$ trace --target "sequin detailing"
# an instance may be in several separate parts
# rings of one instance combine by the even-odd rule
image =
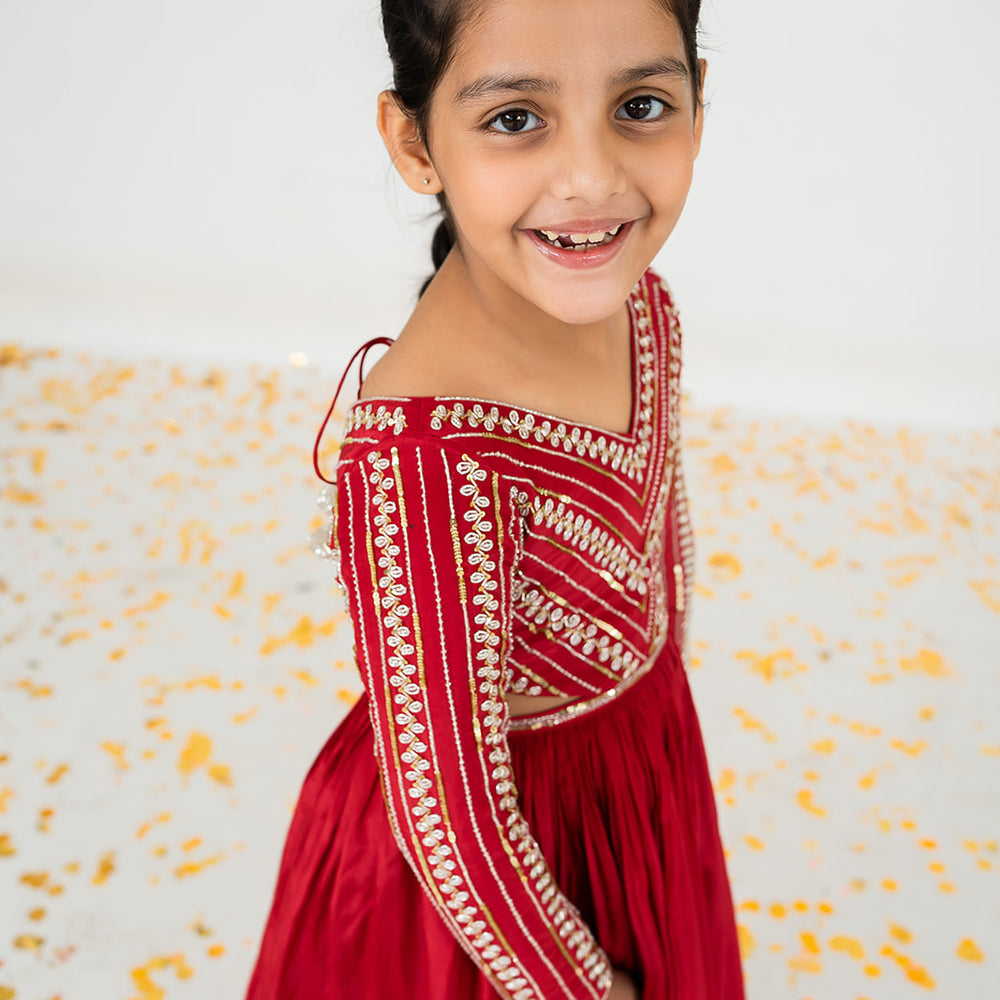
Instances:
[[[614,531],[608,527],[594,522],[593,518],[577,511],[563,499],[543,498],[537,495],[531,500],[526,492],[519,495],[522,516],[535,526],[552,529],[555,537],[579,550],[582,555],[591,557],[601,569],[608,572],[627,589],[642,595],[647,593],[650,564],[648,559],[638,557]]]
[[[639,659],[634,651],[623,642],[621,633],[606,623],[587,617],[569,608],[558,597],[536,587],[530,587],[524,580],[517,580],[514,589],[514,610],[531,632],[543,631],[550,638],[566,644],[583,658],[589,658],[594,666],[605,676],[614,677],[629,674]]]
[[[343,432],[346,439],[355,431],[376,431],[383,432],[390,428],[395,436],[401,434],[407,427],[406,417],[402,407],[398,405],[391,408],[383,403],[366,403],[362,402],[352,407],[346,419]]]
[[[307,539],[307,543],[315,555],[331,563],[333,568],[335,581],[342,596],[347,596],[341,576],[341,562],[340,553],[334,541],[336,526],[336,503],[337,493],[335,476],[333,481],[324,485],[318,492],[316,503],[325,514],[325,523],[310,534]]]
[[[571,702],[559,708],[535,715],[526,715],[510,719],[509,726],[511,731],[535,730],[553,727],[578,718],[604,707],[621,695],[653,667],[661,649],[657,648],[655,652],[634,671],[613,687],[593,697]]]

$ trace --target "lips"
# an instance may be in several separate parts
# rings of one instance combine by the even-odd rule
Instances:
[[[612,220],[595,220],[584,225],[575,222],[557,229],[523,230],[530,242],[549,260],[573,269],[597,267],[607,262],[617,255],[635,222],[624,223]]]

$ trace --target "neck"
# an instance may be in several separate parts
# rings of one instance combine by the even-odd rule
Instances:
[[[590,323],[576,324],[564,322],[520,295],[478,262],[468,260],[457,245],[448,256],[421,301],[428,308],[461,318],[461,335],[464,341],[476,340],[486,354],[517,360],[519,366],[536,370],[566,365],[568,357],[587,364],[602,364],[614,358],[621,349],[621,339],[627,330],[628,314],[624,304],[612,314]]]

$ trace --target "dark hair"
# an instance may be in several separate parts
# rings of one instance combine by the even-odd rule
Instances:
[[[433,94],[451,59],[454,40],[463,21],[482,7],[484,0],[381,0],[383,30],[393,70],[393,90],[399,106],[416,124],[420,138],[427,144],[429,110]],[[700,82],[697,51],[697,31],[701,0],[660,0],[677,21],[684,41],[685,53],[695,92],[696,105],[700,98]],[[455,228],[445,195],[439,192],[437,199],[443,216],[433,236],[431,251],[436,274],[455,242]],[[424,281],[420,289],[421,296],[432,279],[433,274]]]

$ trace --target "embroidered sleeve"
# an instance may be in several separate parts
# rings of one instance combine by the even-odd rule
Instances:
[[[611,988],[610,965],[574,906],[560,893],[519,809],[506,732],[508,715],[501,687],[510,612],[510,581],[517,540],[516,510],[499,477],[468,456],[433,444],[402,440],[365,453],[340,467],[336,531],[362,677],[368,692],[377,759],[389,815],[398,845],[447,927],[502,996],[516,1000],[605,1000]]]

